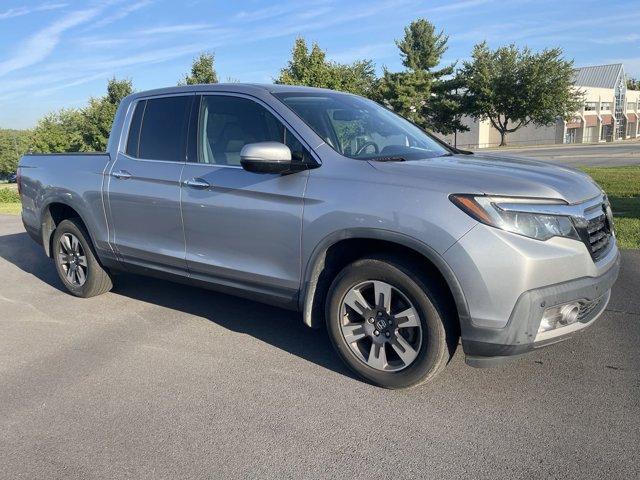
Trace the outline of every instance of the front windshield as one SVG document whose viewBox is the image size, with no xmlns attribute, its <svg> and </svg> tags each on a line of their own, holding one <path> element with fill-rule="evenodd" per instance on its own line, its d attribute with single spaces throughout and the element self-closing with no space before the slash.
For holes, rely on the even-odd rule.
<svg viewBox="0 0 640 480">
<path fill-rule="evenodd" d="M 411 160 L 438 157 L 450 152 L 418 127 L 374 102 L 354 95 L 328 92 L 291 92 L 273 94 L 290 108 L 310 127 L 333 148 L 342 155 L 357 159 L 402 160 Z"/>
</svg>

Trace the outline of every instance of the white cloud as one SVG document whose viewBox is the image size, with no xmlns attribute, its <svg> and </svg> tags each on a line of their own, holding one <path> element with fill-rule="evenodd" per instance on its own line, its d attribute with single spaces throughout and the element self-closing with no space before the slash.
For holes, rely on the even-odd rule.
<svg viewBox="0 0 640 480">
<path fill-rule="evenodd" d="M 388 0 L 371 3 L 367 9 L 357 8 L 342 8 L 337 15 L 335 10 L 323 6 L 313 9 L 307 5 L 295 4 L 270 7 L 252 12 L 242 12 L 236 15 L 233 21 L 219 24 L 201 23 L 185 23 L 161 25 L 130 31 L 128 35 L 115 38 L 108 36 L 95 36 L 82 39 L 83 45 L 101 47 L 119 46 L 131 42 L 145 41 L 149 44 L 148 39 L 153 38 L 158 41 L 163 37 L 177 36 L 184 34 L 198 35 L 198 41 L 202 41 L 204 50 L 225 45 L 252 42 L 325 29 L 342 23 L 351 22 L 383 14 L 398 8 L 418 4 L 418 0 Z M 259 23 L 251 27 L 249 35 L 245 23 L 266 19 L 274 16 L 273 21 Z M 319 0 L 316 5 L 325 4 L 327 0 Z M 276 14 L 287 11 L 286 15 Z"/>
<path fill-rule="evenodd" d="M 138 30 L 135 34 L 142 35 L 156 35 L 180 33 L 195 32 L 199 32 L 205 30 L 210 30 L 213 26 L 209 24 L 205 24 L 199 23 L 197 24 L 178 24 L 161 26 Z"/>
<path fill-rule="evenodd" d="M 448 32 L 450 36 L 450 42 L 457 42 L 470 40 L 477 42 L 484 40 L 498 42 L 502 45 L 512 42 L 517 42 L 532 45 L 541 45 L 546 47 L 572 43 L 598 43 L 598 39 L 605 43 L 621 43 L 626 38 L 630 42 L 635 34 L 622 35 L 611 37 L 600 35 L 596 38 L 590 38 L 584 33 L 604 25 L 616 25 L 616 29 L 633 28 L 640 19 L 640 13 L 631 12 L 627 14 L 618 14 L 601 17 L 591 17 L 542 22 L 538 20 L 522 19 L 514 21 L 489 24 L 470 29 L 465 29 L 458 32 Z M 608 42 L 607 38 L 614 38 L 615 42 Z"/>
<path fill-rule="evenodd" d="M 102 11 L 102 7 L 94 7 L 94 8 L 72 12 L 27 38 L 7 60 L 0 61 L 0 76 L 32 65 L 42 61 L 50 55 L 58 44 L 63 33 L 68 30 L 94 18 Z"/>
<path fill-rule="evenodd" d="M 34 94 L 35 97 L 46 97 L 55 92 L 61 90 L 81 85 L 102 78 L 110 78 L 111 75 L 107 71 L 103 71 L 96 74 L 90 75 L 77 76 L 75 79 L 57 85 L 42 89 L 38 89 Z"/>
<path fill-rule="evenodd" d="M 93 67 L 112 71 L 116 69 L 134 65 L 146 65 L 160 63 L 187 55 L 199 52 L 206 49 L 206 45 L 200 44 L 189 44 L 176 47 L 165 48 L 143 52 L 139 54 L 123 57 L 113 58 L 109 60 L 94 62 Z"/>
<path fill-rule="evenodd" d="M 98 72 L 107 71 L 112 75 L 118 70 L 133 66 L 137 67 L 160 63 L 206 50 L 207 45 L 202 43 L 192 43 L 178 46 L 149 49 L 134 54 L 122 55 L 117 54 L 111 55 L 94 55 L 74 58 L 73 60 L 61 61 L 48 64 L 42 71 L 46 74 L 52 76 L 54 82 L 58 80 L 69 80 L 68 76 L 63 75 L 63 71 L 82 72 L 76 76 L 88 76 Z"/>
<path fill-rule="evenodd" d="M 392 14 L 399 9 L 416 7 L 420 2 L 414 0 L 388 0 L 384 1 L 372 2 L 364 9 L 359 6 L 348 8 L 346 3 L 338 10 L 317 9 L 312 11 L 306 8 L 297 14 L 285 16 L 282 21 L 268 23 L 263 27 L 257 26 L 252 30 L 251 35 L 246 35 L 241 31 L 238 40 L 243 41 L 254 41 L 263 40 L 325 29 L 341 24 L 349 22 L 356 24 L 366 18 Z"/>
<path fill-rule="evenodd" d="M 100 28 L 115 22 L 124 18 L 131 14 L 153 3 L 153 0 L 142 0 L 137 2 L 127 5 L 116 12 L 112 14 L 107 16 L 91 25 L 92 29 Z"/>
<path fill-rule="evenodd" d="M 16 8 L 11 8 L 0 13 L 0 20 L 8 19 L 22 16 L 27 15 L 33 13 L 44 11 L 49 11 L 63 8 L 68 5 L 65 3 L 46 3 L 41 5 L 30 7 L 25 6 Z"/>
<path fill-rule="evenodd" d="M 616 44 L 637 42 L 640 41 L 640 34 L 631 33 L 629 34 L 619 35 L 615 35 L 606 37 L 589 39 L 591 42 L 599 44 L 608 45 L 612 45 Z"/>
<path fill-rule="evenodd" d="M 491 3 L 496 0 L 463 0 L 465 1 L 454 2 L 450 2 L 446 4 L 427 9 L 425 13 L 449 12 L 462 10 L 483 5 L 484 4 Z"/>
<path fill-rule="evenodd" d="M 40 98 L 46 97 L 55 92 L 88 83 L 97 80 L 110 78 L 116 70 L 158 64 L 188 55 L 191 55 L 204 50 L 206 46 L 202 44 L 190 44 L 181 46 L 149 50 L 132 56 L 102 57 L 85 57 L 66 62 L 50 63 L 42 70 L 42 74 L 0 83 L 0 101 L 15 98 L 27 89 L 35 92 L 35 96 Z M 43 86 L 33 90 L 33 86 Z"/>
<path fill-rule="evenodd" d="M 295 4 L 290 4 L 288 5 L 276 5 L 256 10 L 239 12 L 235 15 L 235 19 L 248 22 L 263 20 L 282 15 L 298 8 Z"/>
<path fill-rule="evenodd" d="M 619 29 L 626 23 L 640 18 L 640 14 L 633 13 L 622 15 L 613 15 L 601 17 L 593 17 L 581 19 L 569 19 L 561 21 L 543 23 L 539 25 L 527 28 L 521 28 L 513 32 L 512 38 L 521 39 L 534 38 L 541 35 L 557 32 L 568 32 L 573 30 L 580 29 L 581 31 L 575 35 L 584 35 L 585 27 L 594 27 L 609 24 L 616 24 Z"/>
</svg>

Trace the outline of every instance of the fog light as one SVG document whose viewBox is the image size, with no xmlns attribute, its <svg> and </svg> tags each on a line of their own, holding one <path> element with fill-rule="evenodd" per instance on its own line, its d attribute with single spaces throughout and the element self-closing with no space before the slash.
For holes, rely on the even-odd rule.
<svg viewBox="0 0 640 480">
<path fill-rule="evenodd" d="M 572 303 L 551 307 L 545 310 L 539 326 L 538 333 L 544 332 L 572 324 L 577 321 L 580 308 L 580 302 L 572 302 Z"/>
</svg>

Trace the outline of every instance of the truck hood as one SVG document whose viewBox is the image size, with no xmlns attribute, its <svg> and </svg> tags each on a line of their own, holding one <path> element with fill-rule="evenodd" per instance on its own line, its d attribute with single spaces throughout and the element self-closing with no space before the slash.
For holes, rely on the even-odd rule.
<svg viewBox="0 0 640 480">
<path fill-rule="evenodd" d="M 449 193 L 471 193 L 493 195 L 550 198 L 562 199 L 570 203 L 580 203 L 601 193 L 600 188 L 584 173 L 571 168 L 534 160 L 496 154 L 482 153 L 470 155 L 457 155 L 401 162 L 382 162 L 370 161 L 373 167 L 388 174 L 410 176 L 412 185 L 443 189 Z"/>
</svg>

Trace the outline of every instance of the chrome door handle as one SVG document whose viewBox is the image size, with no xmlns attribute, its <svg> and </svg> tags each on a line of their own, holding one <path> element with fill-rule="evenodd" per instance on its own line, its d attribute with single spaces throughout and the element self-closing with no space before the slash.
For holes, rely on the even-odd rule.
<svg viewBox="0 0 640 480">
<path fill-rule="evenodd" d="M 207 189 L 211 187 L 211 185 L 206 181 L 200 178 L 192 178 L 192 179 L 185 181 L 184 184 L 185 186 L 196 189 Z"/>
<path fill-rule="evenodd" d="M 128 172 L 124 170 L 117 170 L 119 171 L 112 172 L 112 176 L 118 179 L 127 179 L 131 178 L 132 175 Z"/>
</svg>

